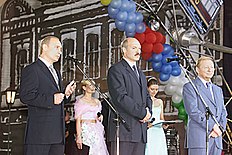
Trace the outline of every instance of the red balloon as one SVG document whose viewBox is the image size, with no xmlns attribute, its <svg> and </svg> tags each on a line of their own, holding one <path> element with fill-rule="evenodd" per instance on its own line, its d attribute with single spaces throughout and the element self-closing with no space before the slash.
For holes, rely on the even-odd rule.
<svg viewBox="0 0 232 155">
<path fill-rule="evenodd" d="M 160 54 L 163 50 L 164 48 L 162 44 L 160 43 L 156 43 L 154 44 L 153 45 L 153 52 L 157 54 Z"/>
<path fill-rule="evenodd" d="M 152 44 L 156 42 L 156 35 L 153 33 L 146 33 L 145 37 L 145 41 L 148 43 L 152 43 Z"/>
<path fill-rule="evenodd" d="M 143 52 L 142 51 L 141 56 L 143 59 L 143 60 L 147 60 L 146 61 L 150 59 L 152 55 L 152 52 Z"/>
<path fill-rule="evenodd" d="M 145 33 L 153 33 L 155 31 L 151 30 L 147 25 L 146 28 Z"/>
<path fill-rule="evenodd" d="M 156 36 L 156 43 L 161 43 L 163 39 L 163 35 L 159 32 L 155 32 Z"/>
<path fill-rule="evenodd" d="M 151 53 L 153 49 L 153 44 L 145 42 L 142 44 L 141 50 L 142 48 L 142 52 L 147 53 Z"/>
<path fill-rule="evenodd" d="M 165 36 L 163 34 L 163 40 L 162 38 L 161 44 L 165 44 L 166 40 Z"/>
<path fill-rule="evenodd" d="M 136 33 L 134 37 L 141 43 L 139 44 L 143 44 L 145 40 L 145 34 L 143 33 Z"/>
</svg>

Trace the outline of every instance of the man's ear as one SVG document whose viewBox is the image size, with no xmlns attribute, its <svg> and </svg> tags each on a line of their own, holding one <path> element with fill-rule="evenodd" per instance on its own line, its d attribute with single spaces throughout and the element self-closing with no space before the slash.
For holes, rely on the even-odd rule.
<svg viewBox="0 0 232 155">
<path fill-rule="evenodd" d="M 199 70 L 197 66 L 196 69 L 197 74 L 199 74 Z"/>
<path fill-rule="evenodd" d="M 46 44 L 45 45 L 44 43 L 42 47 L 43 51 L 47 51 L 48 47 Z"/>
<path fill-rule="evenodd" d="M 124 47 L 122 47 L 122 53 L 124 54 L 126 50 L 126 48 Z"/>
</svg>

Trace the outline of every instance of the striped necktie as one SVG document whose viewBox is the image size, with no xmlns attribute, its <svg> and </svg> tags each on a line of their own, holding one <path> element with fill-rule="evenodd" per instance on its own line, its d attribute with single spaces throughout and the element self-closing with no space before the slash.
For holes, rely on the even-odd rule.
<svg viewBox="0 0 232 155">
<path fill-rule="evenodd" d="M 49 67 L 50 71 L 51 72 L 56 83 L 59 89 L 59 80 L 56 72 L 53 66 L 54 65 L 50 65 Z"/>
</svg>

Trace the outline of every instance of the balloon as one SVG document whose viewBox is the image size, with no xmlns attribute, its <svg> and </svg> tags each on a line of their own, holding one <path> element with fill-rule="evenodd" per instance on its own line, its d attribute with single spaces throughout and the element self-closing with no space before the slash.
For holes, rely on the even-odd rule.
<svg viewBox="0 0 232 155">
<path fill-rule="evenodd" d="M 183 87 L 178 86 L 176 90 L 176 94 L 180 96 L 182 96 L 183 91 Z M 181 81 L 180 80 L 180 82 L 181 82 Z"/>
<path fill-rule="evenodd" d="M 142 13 L 138 12 L 134 13 L 136 14 L 135 21 L 133 21 L 137 24 L 142 22 L 143 21 L 143 17 Z"/>
<path fill-rule="evenodd" d="M 110 4 L 111 0 L 101 0 L 101 4 L 107 6 Z"/>
<path fill-rule="evenodd" d="M 152 54 L 152 52 L 148 53 L 150 52 L 142 52 L 141 55 L 142 58 L 147 61 L 148 60 L 151 58 Z"/>
<path fill-rule="evenodd" d="M 181 102 L 182 98 L 182 96 L 180 96 L 175 93 L 172 95 L 172 100 L 174 103 L 178 103 Z M 177 90 L 177 87 L 176 88 Z M 175 91 L 176 91 L 176 90 L 175 89 Z"/>
<path fill-rule="evenodd" d="M 187 114 L 185 110 L 184 105 L 181 105 L 178 109 L 178 116 L 180 114 L 181 115 L 185 115 L 186 117 L 186 113 Z"/>
<path fill-rule="evenodd" d="M 133 23 L 127 23 L 125 26 L 125 30 L 126 32 L 130 32 L 130 33 L 134 32 L 135 35 L 135 24 Z"/>
<path fill-rule="evenodd" d="M 136 32 L 130 32 L 126 31 L 126 36 L 129 37 L 134 37 L 135 33 Z"/>
<path fill-rule="evenodd" d="M 160 80 L 165 81 L 166 81 L 170 78 L 170 74 L 168 74 L 160 73 L 159 76 Z"/>
<path fill-rule="evenodd" d="M 171 75 L 175 76 L 179 76 L 181 74 L 181 70 L 179 66 L 177 67 L 173 67 L 172 70 Z"/>
<path fill-rule="evenodd" d="M 179 78 L 180 77 L 170 76 L 170 79 L 168 80 L 171 85 L 177 85 L 181 82 Z"/>
<path fill-rule="evenodd" d="M 117 14 L 119 11 L 119 9 L 116 9 L 112 7 L 108 6 L 108 11 L 109 17 L 114 19 L 114 17 L 115 19 Z"/>
<path fill-rule="evenodd" d="M 153 46 L 153 52 L 157 54 L 161 53 L 163 50 L 164 49 L 162 44 L 160 43 L 154 43 Z"/>
<path fill-rule="evenodd" d="M 146 34 L 149 33 L 154 33 L 153 29 L 152 31 L 147 25 L 146 28 L 145 32 Z"/>
<path fill-rule="evenodd" d="M 165 94 L 169 95 L 173 95 L 175 92 L 176 88 L 177 87 L 168 83 L 165 88 L 164 90 Z M 178 102 L 177 101 L 177 103 L 178 103 Z"/>
<path fill-rule="evenodd" d="M 161 43 L 163 39 L 163 35 L 159 32 L 155 32 L 156 38 L 157 38 L 156 43 Z"/>
<path fill-rule="evenodd" d="M 121 31 L 124 31 L 126 23 L 123 21 L 117 20 L 116 18 L 115 22 L 116 28 Z"/>
<path fill-rule="evenodd" d="M 156 40 L 156 35 L 153 33 L 146 33 L 145 37 L 145 41 L 148 43 L 152 43 L 153 44 Z"/>
<path fill-rule="evenodd" d="M 160 72 L 161 71 L 162 63 L 160 62 L 152 62 L 152 67 L 155 72 Z"/>
<path fill-rule="evenodd" d="M 174 49 L 168 44 L 163 44 L 164 49 L 163 50 L 162 54 L 165 55 L 173 55 L 174 53 Z"/>
<path fill-rule="evenodd" d="M 122 0 L 121 6 L 120 9 L 122 11 L 127 11 L 128 9 L 129 7 L 130 9 L 130 4 L 128 0 Z"/>
<path fill-rule="evenodd" d="M 125 11 L 119 11 L 116 16 L 117 19 L 121 21 L 126 21 L 128 16 L 128 13 Z"/>
<path fill-rule="evenodd" d="M 145 34 L 143 33 L 136 33 L 134 37 L 141 43 L 139 44 L 143 44 L 145 40 Z"/>
<path fill-rule="evenodd" d="M 167 59 L 167 58 L 171 58 L 171 56 L 169 55 L 163 55 L 163 51 L 162 54 L 163 56 L 162 61 L 163 64 L 168 64 Z"/>
<path fill-rule="evenodd" d="M 146 27 L 144 23 L 142 22 L 138 24 L 136 24 L 136 32 L 139 33 L 143 33 L 146 29 Z"/>
<path fill-rule="evenodd" d="M 160 62 L 162 59 L 162 54 L 154 54 L 153 52 L 152 57 L 152 61 L 155 62 Z"/>
<path fill-rule="evenodd" d="M 172 72 L 172 68 L 171 65 L 165 64 L 167 65 L 162 65 L 161 72 L 165 74 L 170 74 Z"/>
<path fill-rule="evenodd" d="M 134 1 L 132 0 L 130 0 L 129 3 L 129 8 L 126 10 L 129 12 L 136 12 L 136 5 Z"/>
<path fill-rule="evenodd" d="M 129 14 L 128 12 L 128 16 L 126 22 L 129 23 L 133 23 L 136 15 L 134 12 L 130 12 Z"/>
<path fill-rule="evenodd" d="M 153 44 L 150 44 L 146 42 L 143 43 L 141 48 L 143 52 L 150 52 L 148 53 L 152 52 Z"/>
<path fill-rule="evenodd" d="M 165 44 L 166 40 L 165 36 L 163 34 L 163 38 L 161 42 L 159 43 L 164 44 Z"/>
<path fill-rule="evenodd" d="M 159 79 L 159 83 L 163 85 L 167 85 L 168 83 L 168 79 L 167 81 L 163 81 Z"/>
<path fill-rule="evenodd" d="M 177 103 L 172 102 L 173 107 L 177 108 L 177 109 L 181 106 L 183 105 L 183 99 L 181 102 Z"/>
<path fill-rule="evenodd" d="M 109 6 L 113 8 L 117 9 L 121 7 L 121 2 L 122 4 L 121 0 L 112 0 Z"/>
</svg>

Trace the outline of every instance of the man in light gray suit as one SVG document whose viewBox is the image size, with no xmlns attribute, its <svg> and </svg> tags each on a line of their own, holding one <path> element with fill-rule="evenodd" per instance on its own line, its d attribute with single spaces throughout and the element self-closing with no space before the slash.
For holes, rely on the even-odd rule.
<svg viewBox="0 0 232 155">
<path fill-rule="evenodd" d="M 138 40 L 134 38 L 126 38 L 122 43 L 123 59 L 119 62 L 115 64 L 109 69 L 108 74 L 108 88 L 113 102 L 116 108 L 123 118 L 124 118 L 130 129 L 129 132 L 122 123 L 120 126 L 120 136 L 119 134 L 120 142 L 120 155 L 144 155 L 145 151 L 145 146 L 147 139 L 147 122 L 151 116 L 151 99 L 147 91 L 147 87 L 146 78 L 142 71 L 137 68 L 136 63 L 140 58 L 141 46 Z M 116 124 L 112 120 L 116 117 L 110 112 L 109 118 L 109 122 L 108 139 L 111 143 L 111 155 L 116 155 L 116 142 Z"/>
<path fill-rule="evenodd" d="M 187 128 L 187 141 L 188 155 L 206 155 L 206 115 L 205 117 L 206 108 L 199 96 L 194 89 L 190 82 L 185 84 L 183 90 L 183 95 L 184 105 L 187 113 L 189 117 Z M 197 62 L 196 66 L 196 70 L 198 74 L 198 76 L 193 82 L 202 97 L 217 120 L 221 127 L 225 130 L 227 121 L 226 117 L 227 113 L 224 104 L 223 93 L 220 87 L 216 86 L 217 85 L 212 84 L 211 79 L 214 73 L 214 63 L 212 58 L 208 57 L 201 57 Z M 209 116 L 209 126 L 208 130 L 209 144 L 208 150 L 210 155 L 221 155 L 222 147 L 222 132 L 219 127 L 212 118 L 213 117 Z"/>
</svg>

